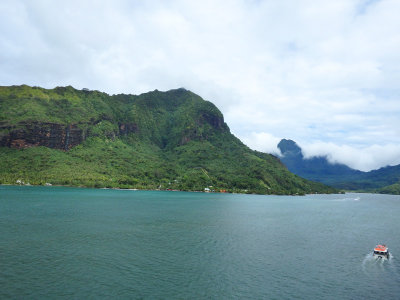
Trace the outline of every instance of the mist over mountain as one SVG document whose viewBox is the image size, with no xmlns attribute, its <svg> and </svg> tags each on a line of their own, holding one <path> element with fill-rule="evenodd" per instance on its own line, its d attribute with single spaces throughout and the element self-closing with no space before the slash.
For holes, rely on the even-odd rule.
<svg viewBox="0 0 400 300">
<path fill-rule="evenodd" d="M 302 150 L 294 141 L 283 139 L 279 142 L 278 147 L 282 154 L 281 160 L 288 168 L 288 169 L 296 174 L 305 178 L 312 178 L 311 180 L 330 182 L 335 181 L 344 176 L 353 176 L 362 174 L 362 172 L 351 168 L 343 164 L 333 164 L 329 162 L 326 156 L 319 156 L 308 158 L 304 158 Z"/>
<path fill-rule="evenodd" d="M 302 177 L 313 181 L 317 181 L 340 189 L 388 193 L 392 193 L 396 194 L 400 193 L 400 165 L 394 166 L 390 166 L 367 172 L 365 172 L 353 169 L 344 164 L 335 163 L 331 163 L 326 156 L 317 156 L 305 158 L 300 147 L 293 140 L 287 139 L 283 139 L 277 144 L 282 154 L 280 159 L 290 171 Z"/>
<path fill-rule="evenodd" d="M 335 192 L 332 188 L 299 177 L 289 172 L 275 156 L 251 150 L 231 133 L 220 111 L 214 104 L 183 88 L 165 92 L 155 91 L 139 95 L 120 94 L 111 96 L 98 91 L 78 90 L 70 86 L 47 89 L 24 86 L 0 87 L 0 183 L 50 184 L 95 187 L 201 191 L 207 190 L 267 194 L 299 194 L 321 192 Z"/>
</svg>

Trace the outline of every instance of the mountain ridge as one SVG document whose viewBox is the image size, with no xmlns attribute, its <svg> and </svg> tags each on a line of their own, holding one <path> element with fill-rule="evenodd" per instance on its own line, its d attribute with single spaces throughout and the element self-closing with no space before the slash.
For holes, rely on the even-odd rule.
<svg viewBox="0 0 400 300">
<path fill-rule="evenodd" d="M 154 189 L 169 189 L 198 191 L 211 190 L 247 193 L 272 194 L 300 194 L 320 192 L 335 192 L 336 190 L 318 183 L 308 181 L 289 172 L 276 157 L 250 149 L 232 134 L 221 113 L 214 104 L 183 88 L 162 92 L 157 90 L 139 95 L 128 95 L 124 94 L 110 95 L 98 91 L 78 90 L 70 86 L 48 89 L 24 86 L 0 87 L 0 158 L 4 163 L 0 168 L 0 183 L 28 182 L 32 184 L 53 184 L 96 187 Z"/>
</svg>

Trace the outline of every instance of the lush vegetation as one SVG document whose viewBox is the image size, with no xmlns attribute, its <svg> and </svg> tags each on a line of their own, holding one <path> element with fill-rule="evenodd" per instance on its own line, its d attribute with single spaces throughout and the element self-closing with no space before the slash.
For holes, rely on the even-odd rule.
<svg viewBox="0 0 400 300">
<path fill-rule="evenodd" d="M 295 194 L 336 192 L 335 190 L 319 183 L 310 182 L 291 173 L 274 156 L 251 150 L 231 134 L 220 111 L 211 103 L 184 89 L 173 90 L 166 92 L 155 91 L 137 96 L 131 95 L 109 95 L 97 91 L 77 90 L 71 87 L 61 87 L 49 90 L 36 87 L 15 86 L 0 88 L 0 139 L 16 129 L 24 129 L 30 122 L 51 123 L 67 125 L 74 124 L 83 130 L 85 136 L 84 142 L 67 151 L 40 146 L 23 149 L 0 147 L 0 183 L 7 184 L 23 183 L 118 188 L 159 189 L 202 191 L 206 189 L 231 192 L 269 194 Z"/>
</svg>

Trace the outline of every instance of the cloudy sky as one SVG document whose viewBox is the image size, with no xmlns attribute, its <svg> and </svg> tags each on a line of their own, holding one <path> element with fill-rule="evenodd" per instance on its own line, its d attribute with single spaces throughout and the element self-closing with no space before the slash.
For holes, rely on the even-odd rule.
<svg viewBox="0 0 400 300">
<path fill-rule="evenodd" d="M 253 149 L 272 153 L 278 151 L 276 146 L 281 138 L 293 139 L 302 147 L 306 155 L 328 155 L 331 161 L 341 162 L 363 171 L 400 163 L 400 0 L 338 0 L 332 1 L 292 0 L 154 1 L 130 1 L 126 0 L 88 1 L 1 0 L 0 5 L 0 85 L 28 84 L 50 88 L 67 85 L 104 91 L 110 94 L 119 93 L 139 94 L 153 89 L 164 90 L 185 87 L 217 105 L 223 113 L 232 132 Z"/>
</svg>

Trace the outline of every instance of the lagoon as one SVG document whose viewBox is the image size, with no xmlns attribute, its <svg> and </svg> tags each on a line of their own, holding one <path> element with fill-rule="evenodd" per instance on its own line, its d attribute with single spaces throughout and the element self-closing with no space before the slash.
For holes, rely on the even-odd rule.
<svg viewBox="0 0 400 300">
<path fill-rule="evenodd" d="M 72 298 L 171 299 L 369 299 L 377 298 L 398 299 L 400 292 L 400 196 L 362 194 L 287 196 L 269 196 L 179 192 L 112 190 L 54 187 L 0 186 L 0 298 L 68 299 Z M 378 260 L 372 257 L 371 252 L 376 243 L 386 243 L 393 256 L 388 260 Z"/>
</svg>

